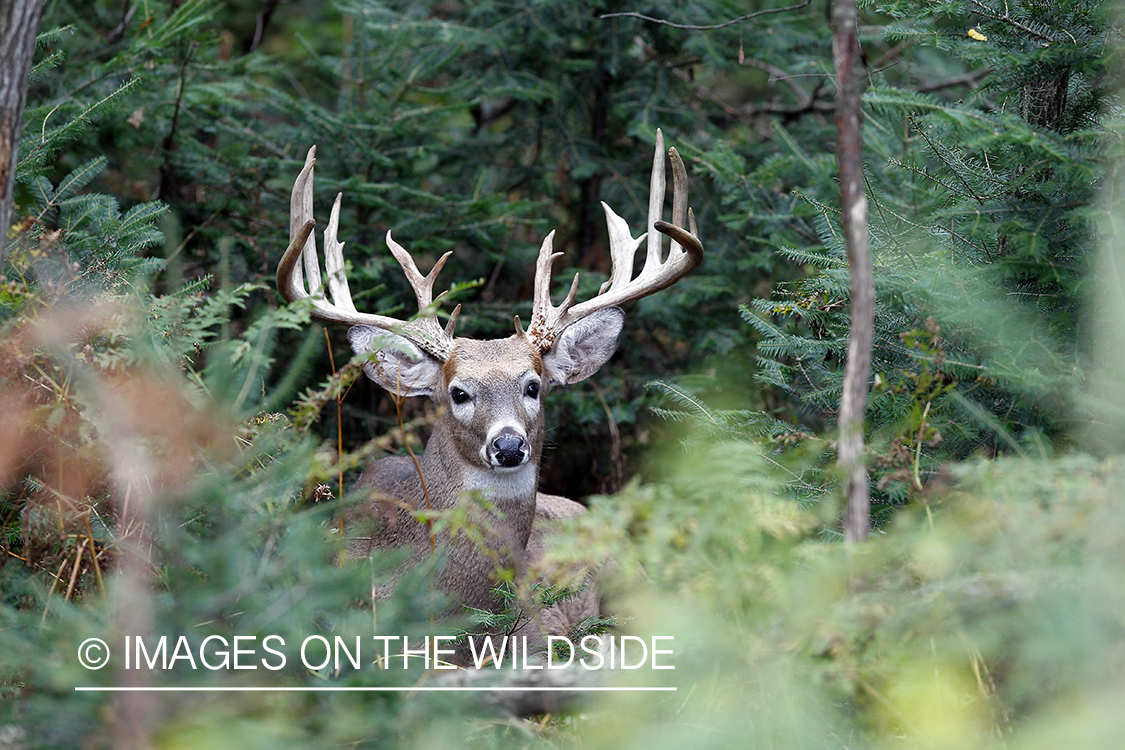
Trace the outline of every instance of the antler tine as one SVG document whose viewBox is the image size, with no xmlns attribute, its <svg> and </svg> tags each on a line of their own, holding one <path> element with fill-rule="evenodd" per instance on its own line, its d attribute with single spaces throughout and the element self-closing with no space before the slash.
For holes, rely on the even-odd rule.
<svg viewBox="0 0 1125 750">
<path fill-rule="evenodd" d="M 303 168 L 294 182 L 290 204 L 290 243 L 279 264 L 277 282 L 280 293 L 288 301 L 307 297 L 302 269 L 297 262 L 311 249 L 315 259 L 315 240 L 312 236 L 313 229 L 311 182 L 316 150 L 314 146 L 309 149 Z"/>
<path fill-rule="evenodd" d="M 660 264 L 662 255 L 661 237 L 654 229 L 654 223 L 662 217 L 666 185 L 664 157 L 664 141 L 662 131 L 657 129 L 652 171 L 650 179 L 649 204 L 648 216 L 646 224 L 646 235 L 648 239 L 646 257 L 642 275 Z"/>
<path fill-rule="evenodd" d="M 459 303 L 451 312 L 446 325 L 444 332 L 449 339 L 453 339 L 457 321 L 461 310 L 461 306 Z"/>
<path fill-rule="evenodd" d="M 678 258 L 683 251 L 698 259 L 692 267 L 693 268 L 702 262 L 703 247 L 698 237 L 696 222 L 693 211 L 688 205 L 688 182 L 687 171 L 682 159 L 673 146 L 669 151 L 673 175 L 673 224 L 661 221 L 655 221 L 652 226 L 658 231 L 669 236 L 672 240 L 669 253 L 669 260 L 674 256 Z M 688 230 L 684 231 L 685 217 Z"/>
<path fill-rule="evenodd" d="M 687 177 L 686 168 L 676 149 L 672 147 L 669 152 L 673 175 L 673 196 L 672 225 L 682 228 L 685 224 L 689 208 L 687 198 Z M 672 238 L 669 253 L 670 258 L 682 251 L 681 244 Z M 657 216 L 652 219 L 652 226 L 655 230 L 655 222 L 661 218 Z"/>
<path fill-rule="evenodd" d="M 321 287 L 321 273 L 313 230 L 315 226 L 312 208 L 316 146 L 309 149 L 304 166 L 294 183 L 290 207 L 290 243 L 278 265 L 276 282 L 280 293 L 287 303 L 306 298 L 312 302 L 312 315 L 322 320 L 353 325 L 366 325 L 397 332 L 443 362 L 451 355 L 453 344 L 452 332 L 456 319 L 456 310 L 447 328 L 443 330 L 431 310 L 433 282 L 450 254 L 443 256 L 426 277 L 422 277 L 409 254 L 388 235 L 387 242 L 414 289 L 423 317 L 411 322 L 380 315 L 357 312 L 349 288 L 343 260 L 343 243 L 337 239 L 342 194 L 337 195 L 324 236 L 327 281 L 332 301 L 327 300 Z M 304 274 L 300 266 L 303 258 Z"/>
<path fill-rule="evenodd" d="M 688 205 L 687 168 L 674 148 L 668 150 L 673 176 L 673 222 L 661 221 L 666 186 L 663 135 L 658 128 L 651 178 L 647 232 L 634 239 L 626 222 L 603 202 L 609 235 L 612 268 L 610 278 L 593 299 L 574 304 L 577 276 L 565 301 L 559 307 L 552 307 L 549 298 L 550 269 L 557 254 L 551 254 L 552 232 L 544 241 L 537 264 L 534 305 L 529 335 L 543 352 L 551 347 L 556 336 L 569 325 L 599 310 L 641 298 L 670 286 L 699 265 L 703 259 L 703 246 L 698 238 L 694 215 Z M 632 279 L 634 254 L 646 237 L 648 241 L 645 263 L 639 275 Z M 668 235 L 672 241 L 667 257 L 662 259 L 661 234 Z"/>
<path fill-rule="evenodd" d="M 553 262 L 564 253 L 553 253 L 553 240 L 556 232 L 552 230 L 545 238 L 541 246 L 536 265 L 532 316 L 527 334 L 540 351 L 545 351 L 551 347 L 555 335 L 566 326 L 562 324 L 575 301 L 579 276 L 575 274 L 569 291 L 564 301 L 557 306 L 552 305 L 550 297 L 550 287 Z M 516 317 L 517 332 L 523 332 Z"/>
<path fill-rule="evenodd" d="M 349 284 L 346 276 L 343 257 L 343 242 L 338 241 L 337 237 L 338 233 L 339 216 L 342 200 L 342 193 L 338 193 L 334 202 L 329 221 L 324 233 L 324 242 L 325 264 L 327 275 L 327 282 L 332 301 L 336 306 L 355 313 L 356 309 L 350 291 Z"/>
<path fill-rule="evenodd" d="M 634 240 L 631 235 L 627 222 L 619 216 L 603 201 L 601 205 L 605 211 L 610 244 L 611 266 L 611 276 L 599 291 L 599 295 L 612 288 L 619 288 L 630 281 L 633 270 L 633 260 L 637 249 L 650 233 L 643 233 Z M 657 238 L 659 245 L 659 234 Z M 648 263 L 646 258 L 646 268 Z"/>
<path fill-rule="evenodd" d="M 446 252 L 435 264 L 429 273 L 423 278 L 409 252 L 393 239 L 389 230 L 386 237 L 387 244 L 395 258 L 399 263 L 414 291 L 420 313 L 424 313 L 434 302 L 433 293 L 433 285 L 438 275 L 453 251 Z M 438 296 L 438 301 L 448 293 L 444 292 Z"/>
</svg>

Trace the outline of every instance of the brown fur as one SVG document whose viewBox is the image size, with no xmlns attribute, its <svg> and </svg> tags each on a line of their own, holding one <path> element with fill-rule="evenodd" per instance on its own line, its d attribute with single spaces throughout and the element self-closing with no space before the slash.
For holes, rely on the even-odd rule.
<svg viewBox="0 0 1125 750">
<path fill-rule="evenodd" d="M 376 340 L 381 348 L 365 370 L 376 382 L 403 395 L 431 395 L 442 413 L 416 466 L 410 457 L 387 457 L 371 464 L 355 486 L 368 491 L 369 500 L 350 521 L 349 554 L 362 558 L 377 549 L 408 548 L 409 555 L 403 569 L 419 564 L 437 551 L 444 559 L 435 576 L 435 586 L 463 606 L 495 612 L 501 603 L 494 594 L 501 568 L 516 570 L 516 591 L 528 589 L 531 575 L 548 550 L 554 525 L 585 510 L 581 505 L 565 498 L 537 493 L 538 473 L 545 427 L 542 399 L 554 385 L 566 385 L 591 375 L 615 350 L 623 315 L 613 307 L 566 335 L 543 357 L 522 332 L 502 340 L 480 341 L 458 337 L 448 358 L 442 363 L 400 340 L 388 347 L 386 335 L 355 329 L 349 334 L 358 350 Z M 596 594 L 592 589 L 534 616 L 523 632 L 534 642 L 543 642 L 546 635 L 566 635 L 585 618 L 599 613 Z M 447 530 L 433 532 L 430 524 L 417 520 L 417 512 L 427 510 L 448 514 L 460 510 L 472 522 L 478 538 Z M 498 434 L 518 437 L 527 456 L 519 466 L 497 465 L 490 448 Z M 541 391 L 534 399 L 527 393 L 529 384 L 536 383 Z M 469 398 L 451 399 L 452 389 L 460 389 Z M 387 596 L 394 580 L 377 594 Z"/>
</svg>

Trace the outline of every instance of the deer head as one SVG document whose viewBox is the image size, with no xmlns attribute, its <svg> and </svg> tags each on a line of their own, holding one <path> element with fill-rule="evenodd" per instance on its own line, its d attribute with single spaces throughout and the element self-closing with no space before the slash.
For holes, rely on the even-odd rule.
<svg viewBox="0 0 1125 750">
<path fill-rule="evenodd" d="M 670 286 L 702 262 L 703 250 L 687 200 L 687 171 L 675 149 L 669 149 L 674 185 L 672 223 L 661 221 L 665 190 L 664 138 L 658 129 L 651 181 L 647 231 L 634 239 L 626 222 L 603 203 L 608 225 L 612 266 L 611 276 L 594 298 L 576 303 L 577 274 L 563 302 L 553 306 L 550 296 L 552 263 L 562 254 L 553 252 L 553 231 L 543 240 L 536 265 L 533 312 L 526 332 L 516 316 L 513 336 L 484 342 L 453 336 L 460 305 L 453 310 L 445 327 L 439 324 L 436 311 L 446 293 L 433 297 L 434 281 L 451 253 L 444 254 L 424 277 L 408 252 L 387 233 L 386 242 L 414 290 L 420 316 L 410 321 L 356 311 L 345 274 L 341 243 L 337 237 L 342 194 L 337 196 L 324 234 L 325 278 L 330 300 L 324 293 L 312 219 L 314 145 L 291 192 L 290 243 L 277 268 L 277 287 L 287 301 L 310 300 L 315 318 L 352 325 L 348 338 L 356 353 L 373 353 L 364 371 L 375 383 L 400 396 L 430 395 L 447 414 L 436 428 L 426 452 L 438 447 L 450 461 L 461 462 L 470 477 L 465 486 L 494 483 L 497 477 L 529 467 L 531 476 L 517 484 L 533 493 L 544 424 L 539 399 L 552 388 L 578 382 L 595 373 L 616 350 L 625 315 L 619 306 Z M 634 254 L 647 237 L 647 252 L 641 272 L 633 279 Z M 659 232 L 673 240 L 665 258 Z"/>
</svg>

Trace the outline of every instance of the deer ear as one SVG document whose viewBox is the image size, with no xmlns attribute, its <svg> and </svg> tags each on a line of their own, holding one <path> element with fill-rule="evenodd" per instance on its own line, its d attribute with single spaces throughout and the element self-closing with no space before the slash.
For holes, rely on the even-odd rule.
<svg viewBox="0 0 1125 750">
<path fill-rule="evenodd" d="M 567 327 L 556 339 L 551 349 L 542 356 L 546 375 L 552 385 L 563 386 L 581 381 L 594 374 L 616 351 L 624 320 L 624 313 L 619 307 L 609 307 L 591 314 Z"/>
<path fill-rule="evenodd" d="M 403 397 L 432 395 L 441 372 L 441 363 L 403 337 L 379 328 L 360 325 L 349 329 L 348 338 L 355 354 L 375 353 L 364 366 L 364 372 L 373 381 L 388 391 Z"/>
</svg>

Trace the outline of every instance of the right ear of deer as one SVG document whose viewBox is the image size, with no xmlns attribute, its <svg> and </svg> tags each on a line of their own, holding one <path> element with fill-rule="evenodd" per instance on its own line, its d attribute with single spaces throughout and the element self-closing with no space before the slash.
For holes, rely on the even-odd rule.
<svg viewBox="0 0 1125 750">
<path fill-rule="evenodd" d="M 316 150 L 314 145 L 308 152 L 303 169 L 294 183 L 290 208 L 290 243 L 278 265 L 276 282 L 280 293 L 288 303 L 307 298 L 312 304 L 313 316 L 322 320 L 350 325 L 365 325 L 392 331 L 402 336 L 441 361 L 448 359 L 453 349 L 453 332 L 457 310 L 451 317 L 449 326 L 443 330 L 436 317 L 436 307 L 445 293 L 433 299 L 433 284 L 450 253 L 446 253 L 423 278 L 409 253 L 388 234 L 386 239 L 392 253 L 401 266 L 414 291 L 422 318 L 406 321 L 381 315 L 357 312 L 352 299 L 345 271 L 342 250 L 344 244 L 337 239 L 342 193 L 337 196 L 324 234 L 325 268 L 331 302 L 325 297 L 321 281 L 320 263 L 316 247 L 313 213 L 313 172 Z M 300 264 L 303 259 L 304 274 Z"/>
<path fill-rule="evenodd" d="M 603 202 L 609 233 L 612 269 L 610 279 L 593 299 L 576 304 L 577 274 L 564 301 L 556 307 L 550 301 L 551 266 L 560 253 L 553 253 L 553 232 L 543 241 L 537 261 L 532 319 L 527 334 L 542 353 L 548 351 L 558 337 L 568 326 L 600 310 L 642 298 L 670 286 L 699 265 L 703 259 L 703 246 L 698 238 L 694 216 L 687 204 L 688 189 L 686 168 L 674 147 L 668 151 L 673 173 L 673 215 L 671 224 L 661 220 L 666 187 L 663 134 L 658 128 L 651 176 L 647 232 L 634 239 L 626 222 Z M 633 259 L 636 251 L 647 235 L 648 242 L 645 263 L 639 275 L 632 279 Z M 672 240 L 667 257 L 662 260 L 660 232 L 668 235 Z"/>
<path fill-rule="evenodd" d="M 368 377 L 388 391 L 401 397 L 426 396 L 433 393 L 442 365 L 437 359 L 426 355 L 411 340 L 383 329 L 364 325 L 356 325 L 348 329 L 348 340 L 356 354 L 374 354 L 364 365 L 364 370 Z"/>
</svg>

